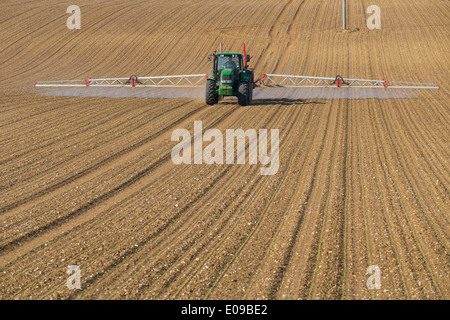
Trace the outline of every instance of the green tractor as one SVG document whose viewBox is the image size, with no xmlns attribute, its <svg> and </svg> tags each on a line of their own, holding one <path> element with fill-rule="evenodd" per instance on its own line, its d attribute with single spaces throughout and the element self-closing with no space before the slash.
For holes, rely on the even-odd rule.
<svg viewBox="0 0 450 320">
<path fill-rule="evenodd" d="M 254 71 L 246 65 L 249 60 L 250 62 L 250 56 L 245 54 L 245 44 L 244 46 L 244 54 L 238 53 L 215 53 L 212 55 L 208 56 L 208 60 L 213 62 L 213 68 L 207 73 L 206 94 L 206 104 L 211 105 L 217 104 L 224 96 L 237 96 L 239 105 L 244 106 L 251 104 L 252 100 L 254 85 Z"/>
</svg>

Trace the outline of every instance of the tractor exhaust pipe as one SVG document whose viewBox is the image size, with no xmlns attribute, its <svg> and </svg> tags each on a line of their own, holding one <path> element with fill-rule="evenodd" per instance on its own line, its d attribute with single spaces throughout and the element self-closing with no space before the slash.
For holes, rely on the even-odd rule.
<svg viewBox="0 0 450 320">
<path fill-rule="evenodd" d="M 243 48 L 244 68 L 247 68 L 248 67 L 247 63 L 247 59 L 246 50 L 245 41 L 243 44 Z"/>
</svg>

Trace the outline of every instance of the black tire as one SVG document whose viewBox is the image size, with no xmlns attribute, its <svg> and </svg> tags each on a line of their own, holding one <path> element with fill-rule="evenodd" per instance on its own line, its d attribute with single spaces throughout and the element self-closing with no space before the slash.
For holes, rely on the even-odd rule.
<svg viewBox="0 0 450 320">
<path fill-rule="evenodd" d="M 206 89 L 206 104 L 211 105 L 217 104 L 219 100 L 219 97 L 217 93 L 216 92 L 216 84 L 214 80 L 210 79 L 207 80 Z"/>
<path fill-rule="evenodd" d="M 238 101 L 239 105 L 244 106 L 245 106 L 249 105 L 250 101 L 250 97 L 249 95 L 250 91 L 249 84 L 246 82 L 239 84 L 238 95 Z"/>
</svg>

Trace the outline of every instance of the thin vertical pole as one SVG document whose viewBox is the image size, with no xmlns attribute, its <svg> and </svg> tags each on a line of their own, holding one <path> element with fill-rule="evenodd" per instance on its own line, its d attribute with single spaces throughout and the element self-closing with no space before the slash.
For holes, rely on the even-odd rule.
<svg viewBox="0 0 450 320">
<path fill-rule="evenodd" d="M 346 4 L 346 0 L 343 0 L 343 29 L 346 30 L 347 28 L 347 15 Z"/>
</svg>

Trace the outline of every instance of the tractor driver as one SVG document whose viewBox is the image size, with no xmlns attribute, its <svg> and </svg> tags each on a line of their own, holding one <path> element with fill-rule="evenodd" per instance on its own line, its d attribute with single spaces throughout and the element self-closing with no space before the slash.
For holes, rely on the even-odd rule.
<svg viewBox="0 0 450 320">
<path fill-rule="evenodd" d="M 230 56 L 224 56 L 223 59 L 223 67 L 227 69 L 231 69 L 235 70 L 236 69 L 236 65 L 234 61 L 232 61 L 232 57 Z"/>
</svg>

